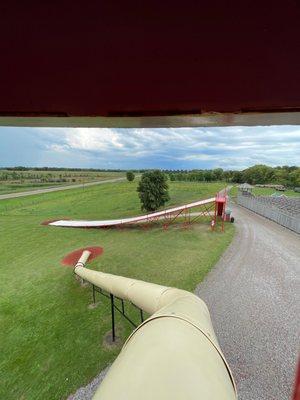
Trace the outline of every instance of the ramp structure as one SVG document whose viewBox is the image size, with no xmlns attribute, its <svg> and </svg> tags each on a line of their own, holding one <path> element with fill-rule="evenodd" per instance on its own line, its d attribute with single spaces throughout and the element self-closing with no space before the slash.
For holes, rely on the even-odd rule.
<svg viewBox="0 0 300 400">
<path fill-rule="evenodd" d="M 94 221 L 90 220 L 59 220 L 51 222 L 47 225 L 64 227 L 85 228 L 101 228 L 126 225 L 130 224 L 147 223 L 153 222 L 161 219 L 165 220 L 164 226 L 165 230 L 177 217 L 183 217 L 185 226 L 190 224 L 202 216 L 213 216 L 214 220 L 217 218 L 217 215 L 222 216 L 224 212 L 226 201 L 225 195 L 223 196 L 221 213 L 218 205 L 220 202 L 220 197 L 218 194 L 217 197 L 201 200 L 187 204 L 160 211 L 139 216 L 120 219 L 104 220 L 98 220 Z M 197 207 L 200 208 L 199 213 L 192 215 L 190 210 Z"/>
</svg>

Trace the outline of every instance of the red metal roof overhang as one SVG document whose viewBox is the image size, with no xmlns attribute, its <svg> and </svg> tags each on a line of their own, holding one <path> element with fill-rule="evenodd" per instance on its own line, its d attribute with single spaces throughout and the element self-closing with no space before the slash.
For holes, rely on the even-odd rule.
<svg viewBox="0 0 300 400">
<path fill-rule="evenodd" d="M 1 3 L 0 10 L 0 125 L 59 126 L 181 126 L 208 125 L 243 125 L 281 123 L 300 124 L 300 50 L 300 8 L 298 1 L 273 2 L 239 1 L 225 2 L 178 1 L 140 2 L 79 1 L 75 2 L 61 1 L 44 2 L 30 1 L 22 2 L 13 0 Z"/>
</svg>

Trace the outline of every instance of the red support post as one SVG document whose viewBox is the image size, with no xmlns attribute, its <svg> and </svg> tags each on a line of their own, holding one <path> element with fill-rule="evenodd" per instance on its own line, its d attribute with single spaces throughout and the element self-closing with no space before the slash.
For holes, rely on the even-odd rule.
<svg viewBox="0 0 300 400">
<path fill-rule="evenodd" d="M 225 210 L 226 204 L 226 191 L 224 195 L 220 195 L 219 193 L 216 194 L 215 209 L 214 220 L 213 229 L 215 229 L 218 217 L 221 218 L 221 230 L 223 233 L 224 229 Z"/>
</svg>

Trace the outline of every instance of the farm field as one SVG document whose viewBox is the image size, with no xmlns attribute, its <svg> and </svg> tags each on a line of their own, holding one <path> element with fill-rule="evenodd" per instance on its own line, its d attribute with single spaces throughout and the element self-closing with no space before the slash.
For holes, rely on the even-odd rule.
<svg viewBox="0 0 300 400">
<path fill-rule="evenodd" d="M 1 169 L 0 172 L 0 194 L 6 194 L 33 190 L 59 186 L 63 186 L 79 184 L 84 184 L 89 182 L 106 180 L 114 178 L 125 177 L 125 172 L 101 171 L 92 171 L 84 170 L 80 171 L 62 170 L 56 170 L 38 171 L 36 170 L 16 171 Z"/>
<path fill-rule="evenodd" d="M 174 286 L 192 291 L 218 259 L 230 242 L 234 233 L 234 225 L 226 223 L 225 233 L 210 231 L 209 220 L 194 225 L 186 231 L 176 224 L 165 231 L 158 225 L 146 230 L 141 228 L 121 229 L 71 229 L 42 226 L 41 221 L 57 218 L 90 218 L 105 219 L 139 215 L 141 211 L 135 182 L 110 183 L 87 188 L 83 191 L 78 189 L 0 201 L 1 293 L 0 305 L 1 309 L 0 398 L 7 400 L 13 399 L 32 400 L 42 399 L 47 400 L 65 399 L 79 387 L 86 384 L 117 356 L 121 346 L 111 349 L 103 345 L 103 338 L 110 329 L 110 305 L 107 299 L 101 297 L 98 307 L 88 308 L 92 301 L 91 288 L 81 287 L 75 279 L 71 268 L 60 266 L 60 259 L 69 252 L 83 246 L 96 245 L 104 248 L 104 254 L 89 264 L 91 268 L 160 284 Z M 170 200 L 168 207 L 212 196 L 224 187 L 224 183 L 170 182 Z M 121 316 L 117 315 L 117 329 L 122 343 L 133 329 Z M 126 304 L 130 316 L 139 322 L 138 311 Z"/>
</svg>

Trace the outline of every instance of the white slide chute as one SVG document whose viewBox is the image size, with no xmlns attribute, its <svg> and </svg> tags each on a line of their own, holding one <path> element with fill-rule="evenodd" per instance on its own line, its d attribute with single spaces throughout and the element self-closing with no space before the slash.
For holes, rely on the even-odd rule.
<svg viewBox="0 0 300 400">
<path fill-rule="evenodd" d="M 201 200 L 195 202 L 156 212 L 139 216 L 127 218 L 110 220 L 98 220 L 94 221 L 88 220 L 60 220 L 53 222 L 49 223 L 49 225 L 54 226 L 66 227 L 91 228 L 114 226 L 129 224 L 139 223 L 145 221 L 150 221 L 157 218 L 158 219 L 173 214 L 182 212 L 186 210 L 207 204 L 213 203 L 217 200 L 215 197 L 207 199 Z"/>
</svg>

